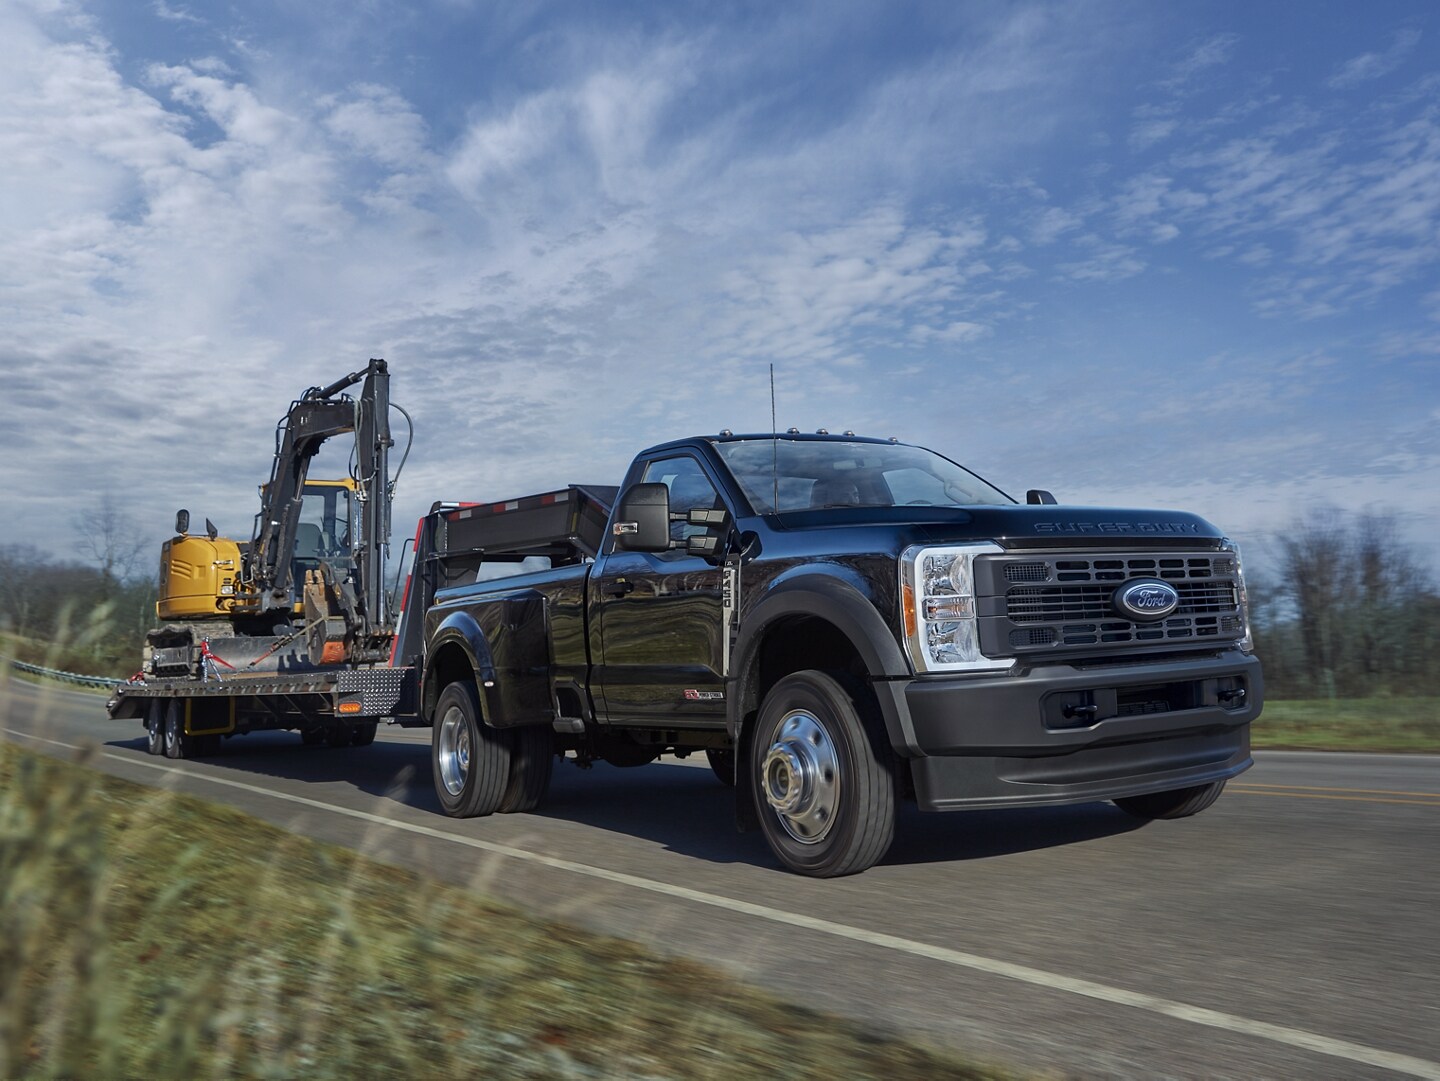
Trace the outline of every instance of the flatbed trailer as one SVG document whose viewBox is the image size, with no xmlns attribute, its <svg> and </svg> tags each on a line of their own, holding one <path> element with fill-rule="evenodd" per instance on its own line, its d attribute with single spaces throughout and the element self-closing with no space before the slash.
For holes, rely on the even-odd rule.
<svg viewBox="0 0 1440 1081">
<path fill-rule="evenodd" d="M 413 567 L 399 612 L 387 663 L 328 665 L 311 663 L 303 634 L 203 639 L 177 659 L 185 674 L 144 676 L 116 688 L 106 705 L 111 718 L 140 720 L 147 730 L 149 752 L 177 758 L 214 753 L 223 739 L 256 731 L 296 730 L 306 745 L 361 746 L 371 743 L 379 724 L 421 727 L 431 723 L 420 706 L 419 681 L 424 663 L 424 617 L 438 589 L 475 580 L 498 563 L 508 568 L 527 559 L 580 563 L 594 558 L 617 489 L 579 485 L 501 503 L 436 503 L 416 526 Z"/>
</svg>

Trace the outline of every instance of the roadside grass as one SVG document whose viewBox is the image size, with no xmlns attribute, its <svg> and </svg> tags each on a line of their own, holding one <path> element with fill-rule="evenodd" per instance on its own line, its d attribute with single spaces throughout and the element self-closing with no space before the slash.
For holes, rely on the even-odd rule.
<svg viewBox="0 0 1440 1081">
<path fill-rule="evenodd" d="M 552 923 L 342 849 L 309 841 L 229 808 L 128 782 L 0 742 L 0 1077 L 663 1077 L 710 1078 L 755 1077 L 996 1078 L 1010 1075 L 895 1036 L 781 1001 L 698 964 L 659 958 L 632 944 Z"/>
<path fill-rule="evenodd" d="M 1440 753 L 1440 697 L 1381 697 L 1358 699 L 1266 700 L 1260 719 L 1252 726 L 1252 746 L 1259 749 L 1293 749 L 1382 752 Z"/>
</svg>

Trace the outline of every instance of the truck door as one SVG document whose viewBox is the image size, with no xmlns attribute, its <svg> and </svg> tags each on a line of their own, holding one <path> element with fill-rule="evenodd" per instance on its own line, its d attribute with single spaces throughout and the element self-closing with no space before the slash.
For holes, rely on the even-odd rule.
<svg viewBox="0 0 1440 1081">
<path fill-rule="evenodd" d="M 680 548 L 661 553 L 615 552 L 612 536 L 590 582 L 598 609 L 601 662 L 593 678 L 610 723 L 723 725 L 725 716 L 720 568 Z M 672 512 L 724 507 L 721 496 L 698 458 L 683 453 L 648 462 L 641 480 L 664 483 L 669 488 Z M 673 521 L 672 540 L 681 540 L 703 528 Z"/>
</svg>

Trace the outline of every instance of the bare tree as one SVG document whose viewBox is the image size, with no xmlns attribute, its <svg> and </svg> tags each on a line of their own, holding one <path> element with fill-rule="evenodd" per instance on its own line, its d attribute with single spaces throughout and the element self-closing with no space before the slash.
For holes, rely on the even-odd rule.
<svg viewBox="0 0 1440 1081">
<path fill-rule="evenodd" d="M 101 499 L 96 511 L 80 514 L 76 520 L 79 550 L 97 563 L 109 590 L 132 577 L 151 549 L 151 545 L 130 516 L 120 507 L 112 496 L 108 494 Z"/>
<path fill-rule="evenodd" d="M 1370 509 L 1356 514 L 1325 506 L 1296 519 L 1275 538 L 1280 554 L 1280 594 L 1288 602 L 1290 621 L 1271 617 L 1266 629 L 1271 647 L 1280 653 L 1288 640 L 1298 644 L 1299 664 L 1306 685 L 1300 690 L 1328 697 L 1410 689 L 1428 681 L 1435 664 L 1429 646 L 1434 637 L 1435 598 L 1429 578 L 1413 550 L 1402 540 L 1395 515 Z M 1280 656 L 1279 671 L 1286 670 L 1288 657 Z"/>
</svg>

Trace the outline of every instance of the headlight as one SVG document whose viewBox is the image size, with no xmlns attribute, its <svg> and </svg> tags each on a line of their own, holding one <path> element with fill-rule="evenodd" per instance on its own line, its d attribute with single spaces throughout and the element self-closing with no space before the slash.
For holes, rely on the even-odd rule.
<svg viewBox="0 0 1440 1081">
<path fill-rule="evenodd" d="M 953 671 L 1002 671 L 1010 668 L 1014 661 L 989 659 L 980 652 L 974 579 L 974 561 L 977 556 L 1003 552 L 997 545 L 986 543 L 940 547 L 911 547 L 901 554 L 900 567 L 903 629 L 907 651 L 917 673 Z"/>
<path fill-rule="evenodd" d="M 1248 592 L 1245 582 L 1240 547 L 1236 542 L 1227 538 L 1221 541 L 1221 549 L 1229 552 L 1234 556 L 1236 568 L 1236 586 L 1240 617 L 1243 630 L 1242 636 L 1236 643 L 1237 647 L 1247 653 L 1252 652 L 1254 647 L 1248 603 Z"/>
</svg>

